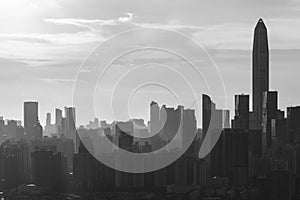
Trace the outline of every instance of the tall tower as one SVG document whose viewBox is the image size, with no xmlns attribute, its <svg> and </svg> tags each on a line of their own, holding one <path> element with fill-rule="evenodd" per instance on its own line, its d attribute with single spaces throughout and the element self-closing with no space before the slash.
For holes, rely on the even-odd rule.
<svg viewBox="0 0 300 200">
<path fill-rule="evenodd" d="M 33 139 L 34 137 L 35 128 L 34 127 L 38 122 L 38 102 L 24 102 L 24 126 L 26 134 L 28 139 Z"/>
<path fill-rule="evenodd" d="M 67 132 L 65 136 L 70 139 L 74 139 L 76 134 L 76 119 L 75 108 L 73 107 L 65 107 L 65 116 L 67 125 L 66 129 L 67 127 Z"/>
<path fill-rule="evenodd" d="M 264 153 L 265 151 L 266 148 L 271 148 L 272 146 L 272 142 L 271 125 L 271 121 L 272 119 L 276 119 L 278 115 L 278 92 L 276 91 L 268 91 L 263 93 L 263 110 L 262 129 L 263 136 L 262 139 L 262 149 Z"/>
<path fill-rule="evenodd" d="M 46 116 L 46 126 L 50 126 L 51 124 L 51 113 L 47 113 Z"/>
<path fill-rule="evenodd" d="M 150 131 L 151 135 L 153 135 L 157 134 L 160 130 L 160 110 L 159 106 L 156 102 L 152 101 L 150 105 Z"/>
<path fill-rule="evenodd" d="M 55 110 L 55 122 L 56 130 L 56 134 L 61 135 L 62 133 L 62 110 L 61 110 L 57 108 Z"/>
<path fill-rule="evenodd" d="M 269 55 L 268 40 L 267 29 L 262 19 L 259 20 L 255 28 L 254 35 L 252 62 L 253 66 L 253 91 L 252 89 L 253 95 L 253 112 L 256 119 L 255 126 L 260 129 L 262 125 L 262 118 L 263 96 L 263 92 L 268 91 L 269 89 Z"/>
<path fill-rule="evenodd" d="M 215 112 L 216 108 L 216 106 L 215 104 L 208 95 L 204 94 L 202 96 L 202 123 L 203 135 L 205 136 L 207 133 L 210 125 L 213 112 Z"/>
<path fill-rule="evenodd" d="M 245 129 L 249 129 L 249 95 L 246 95 L 242 94 L 240 95 L 235 95 L 235 114 L 234 119 L 232 124 L 233 126 L 233 128 Z"/>
</svg>

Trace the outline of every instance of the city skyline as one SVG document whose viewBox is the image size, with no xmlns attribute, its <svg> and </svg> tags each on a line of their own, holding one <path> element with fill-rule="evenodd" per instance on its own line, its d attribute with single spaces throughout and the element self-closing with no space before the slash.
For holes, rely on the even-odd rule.
<svg viewBox="0 0 300 200">
<path fill-rule="evenodd" d="M 72 106 L 57 105 L 45 114 L 39 111 L 43 105 L 42 101 L 23 101 L 23 127 L 19 121 L 10 120 L 0 117 L 0 196 L 4 199 L 16 198 L 79 199 L 99 198 L 108 199 L 163 199 L 194 200 L 221 199 L 232 200 L 236 199 L 255 200 L 296 200 L 300 198 L 300 100 L 293 106 L 281 102 L 286 93 L 271 84 L 274 71 L 270 47 L 273 43 L 269 37 L 272 33 L 267 22 L 259 18 L 252 31 L 252 57 L 249 61 L 252 70 L 247 71 L 252 78 L 249 82 L 236 70 L 229 74 L 232 79 L 238 78 L 238 85 L 249 83 L 253 88 L 249 93 L 237 87 L 231 88 L 233 94 L 225 92 L 227 86 L 222 69 L 200 44 L 186 35 L 181 33 L 160 28 L 144 28 L 125 31 L 100 45 L 91 52 L 78 71 L 74 85 Z M 127 12 L 126 16 L 110 21 L 96 21 L 96 23 L 115 25 L 119 23 L 134 23 L 135 15 Z M 170 40 L 174 43 L 165 45 L 164 40 Z M 95 23 L 90 21 L 81 20 L 80 23 Z M 234 105 L 226 103 L 228 97 Z M 46 120 L 45 128 L 40 124 Z M 280 73 L 291 79 L 286 73 Z M 67 22 L 74 24 L 73 20 Z"/>
<path fill-rule="evenodd" d="M 262 122 L 262 118 L 263 114 L 262 112 L 263 98 L 264 92 L 269 91 L 269 53 L 268 34 L 268 30 L 262 18 L 259 18 L 256 25 L 254 29 L 253 39 L 252 58 L 252 90 L 249 94 L 241 92 L 234 94 L 235 98 L 233 98 L 235 105 L 239 105 L 237 100 L 238 96 L 252 96 L 252 101 L 249 101 L 248 105 L 252 105 L 252 109 L 248 109 L 254 113 L 250 113 L 250 121 L 251 119 L 251 114 L 253 114 L 252 118 L 256 118 L 254 124 L 255 127 L 259 128 Z M 35 105 L 36 108 L 30 110 L 36 113 L 36 119 L 34 124 L 32 121 L 32 126 L 37 122 L 47 125 L 47 121 L 48 122 L 53 120 L 55 125 L 57 121 L 57 117 L 61 117 L 62 113 L 57 113 L 58 110 L 63 111 L 58 108 L 53 108 L 54 112 L 47 112 L 45 117 L 40 116 L 40 118 L 37 117 L 39 112 L 38 105 Z M 141 119 L 145 120 L 149 122 L 151 118 L 151 110 L 147 110 L 148 112 L 148 117 L 144 118 L 135 117 L 135 115 L 131 118 L 120 120 L 107 121 L 107 119 L 100 119 L 101 121 L 106 121 L 112 124 L 118 121 L 126 121 L 134 119 Z M 24 117 L 23 121 L 19 120 L 22 124 L 26 126 L 25 123 L 26 104 L 38 104 L 38 101 L 24 101 L 24 111 L 23 113 Z M 224 108 L 223 111 L 227 110 L 231 111 L 229 117 L 233 119 L 232 116 L 238 116 L 236 108 Z M 86 123 L 80 124 L 76 124 L 76 119 L 74 124 L 78 127 L 82 125 L 85 125 L 92 120 L 99 119 L 96 115 L 95 118 L 90 119 L 86 119 Z M 64 113 L 66 118 L 69 115 L 68 110 L 70 107 L 64 106 Z M 198 128 L 203 128 L 202 119 L 197 119 L 198 123 Z M 183 104 L 173 104 L 172 107 L 181 106 Z M 158 104 L 152 98 L 151 103 Z M 171 105 L 161 104 L 164 106 L 169 106 Z M 286 109 L 292 105 L 285 107 Z M 11 119 L 7 118 L 7 120 L 15 120 Z M 205 93 L 200 95 L 206 95 Z M 74 107 L 73 109 L 74 113 L 75 111 Z M 201 124 L 199 127 L 199 123 Z"/>
<path fill-rule="evenodd" d="M 224 5 L 223 1 L 206 2 L 205 6 L 213 9 L 219 15 L 214 17 L 213 12 L 207 12 L 199 1 L 192 1 L 186 5 L 182 2 L 170 3 L 163 3 L 168 7 L 172 7 L 175 13 L 171 12 L 166 12 L 155 2 L 149 3 L 149 7 L 160 11 L 155 17 L 138 6 L 138 2 L 132 1 L 122 7 L 113 9 L 111 3 L 104 3 L 100 1 L 79 2 L 78 5 L 84 4 L 91 12 L 77 12 L 82 6 L 69 6 L 68 1 L 51 1 L 51 3 L 43 3 L 29 0 L 16 4 L 14 0 L 10 2 L 3 2 L 0 19 L 3 24 L 0 37 L 2 42 L 0 54 L 0 61 L 3 73 L 1 89 L 7 93 L 3 98 L 0 107 L 4 116 L 11 119 L 22 119 L 22 105 L 24 101 L 35 100 L 40 102 L 40 116 L 45 117 L 47 112 L 53 112 L 53 108 L 63 105 L 72 106 L 72 91 L 77 70 L 85 57 L 94 46 L 111 36 L 121 31 L 144 26 L 167 28 L 174 29 L 184 33 L 204 45 L 221 70 L 227 93 L 228 108 L 233 112 L 234 101 L 232 96 L 242 91 L 251 95 L 251 55 L 253 35 L 253 29 L 259 17 L 263 18 L 270 31 L 269 37 L 270 45 L 270 89 L 278 91 L 280 95 L 279 107 L 284 108 L 291 105 L 296 105 L 300 100 L 299 95 L 292 92 L 296 89 L 297 81 L 296 72 L 299 60 L 298 56 L 300 43 L 297 34 L 300 26 L 298 15 L 299 2 L 293 0 L 272 2 L 268 1 L 262 3 L 258 1 L 252 2 L 231 0 Z M 146 118 L 147 110 L 138 111 L 143 107 L 138 105 L 135 113 Z M 16 16 L 12 16 L 7 10 L 18 10 Z M 97 13 L 94 9 L 95 4 L 101 5 Z M 111 118 L 105 113 L 100 118 Z M 80 124 L 87 123 L 87 121 L 79 119 Z M 232 78 L 233 72 L 240 75 Z M 215 98 L 216 103 L 220 105 L 220 100 Z M 90 116 L 81 116 L 85 119 L 90 119 Z M 190 10 L 195 11 L 190 17 Z M 195 8 L 202 10 L 196 12 Z M 240 79 L 246 80 L 240 83 Z M 228 10 L 220 9 L 226 7 Z M 46 123 L 41 119 L 42 124 Z M 171 105 L 175 105 L 172 100 Z M 161 102 L 167 104 L 170 102 Z"/>
<path fill-rule="evenodd" d="M 253 32 L 252 57 L 252 90 L 249 94 L 242 92 L 244 91 L 234 94 L 235 98 L 233 98 L 235 105 L 238 105 L 237 97 L 241 94 L 244 95 L 252 96 L 252 101 L 249 101 L 248 106 L 252 105 L 252 111 L 250 108 L 251 113 L 248 117 L 250 121 L 252 120 L 256 129 L 260 129 L 259 128 L 263 122 L 263 108 L 264 98 L 265 92 L 269 91 L 269 65 L 270 61 L 269 52 L 269 48 L 268 29 L 264 22 L 263 18 L 259 18 Z M 102 119 L 95 115 L 94 118 L 86 119 L 86 123 L 76 123 L 76 119 L 74 125 L 75 126 L 85 125 L 96 118 L 107 122 L 112 124 L 118 121 L 126 121 L 134 119 L 142 119 L 149 122 L 151 119 L 151 111 L 147 110 L 147 117 L 135 116 L 129 116 L 132 118 L 122 119 L 114 119 L 110 121 L 106 119 Z M 39 123 L 47 125 L 47 121 L 54 119 L 55 125 L 57 120 L 57 108 L 53 108 L 56 112 L 46 112 L 45 118 L 41 116 L 38 120 Z M 238 116 L 236 112 L 236 108 L 232 107 L 233 108 L 222 108 L 222 110 L 229 110 L 229 117 L 234 120 L 233 116 Z M 203 128 L 203 119 L 199 119 L 200 115 L 196 113 L 197 125 L 198 128 Z M 24 116 L 23 125 L 25 125 L 25 116 L 26 104 L 34 104 L 38 102 L 32 101 L 25 101 L 24 104 L 24 110 L 23 114 Z M 65 107 L 65 117 L 70 115 L 68 109 L 73 107 Z M 173 104 L 172 107 L 180 106 L 184 106 L 184 104 Z M 277 94 L 276 101 L 278 105 L 280 95 Z M 195 105 L 195 101 L 191 106 L 186 108 L 192 109 Z M 35 110 L 36 115 L 38 115 L 38 110 L 40 110 L 36 108 L 30 110 Z M 289 107 L 294 106 L 292 105 L 285 106 L 283 111 Z M 151 98 L 151 104 L 156 102 Z M 213 96 L 213 101 L 218 101 Z M 171 105 L 161 104 L 165 106 L 169 106 Z M 72 112 L 76 112 L 74 107 Z M 203 93 L 199 95 L 207 95 Z M 279 92 L 275 89 L 276 93 Z M 33 125 L 36 123 L 32 123 L 32 127 Z M 57 133 L 57 128 L 55 128 L 55 129 Z"/>
</svg>

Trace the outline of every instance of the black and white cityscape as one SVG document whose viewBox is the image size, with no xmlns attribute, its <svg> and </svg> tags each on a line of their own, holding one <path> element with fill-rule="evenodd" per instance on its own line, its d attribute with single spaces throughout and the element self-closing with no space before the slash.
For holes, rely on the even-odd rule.
<svg viewBox="0 0 300 200">
<path fill-rule="evenodd" d="M 1 199 L 78 199 L 129 200 L 146 199 L 161 200 L 165 199 L 200 200 L 222 199 L 227 200 L 293 200 L 300 199 L 300 100 L 298 105 L 279 108 L 280 93 L 269 88 L 270 71 L 268 29 L 263 19 L 259 19 L 254 30 L 252 56 L 252 93 L 248 94 L 242 91 L 230 97 L 234 104 L 234 108 L 224 109 L 219 108 L 213 97 L 207 94 L 201 94 L 202 102 L 200 109 L 202 119 L 197 118 L 195 109 L 179 105 L 172 107 L 153 100 L 148 104 L 149 122 L 147 119 L 133 118 L 126 121 L 115 121 L 109 122 L 105 119 L 96 118 L 85 125 L 81 125 L 76 121 L 77 117 L 76 107 L 67 107 L 52 108 L 53 112 L 46 113 L 46 117 L 39 115 L 39 109 L 44 105 L 36 101 L 23 101 L 23 120 L 8 119 L 4 116 L 0 118 L 0 177 Z M 145 154 L 162 150 L 166 152 L 153 157 L 150 161 L 139 163 L 119 154 L 120 150 L 137 154 Z M 137 173 L 129 173 L 130 169 L 142 165 L 141 169 L 150 168 L 162 160 L 167 160 L 180 149 L 183 151 L 178 158 L 162 167 Z M 106 148 L 106 152 L 99 150 L 95 144 L 101 147 L 106 145 L 105 141 L 110 141 L 115 148 Z M 117 162 L 111 165 L 100 161 L 98 155 L 103 159 L 112 158 Z M 205 144 L 209 147 L 203 157 L 199 153 Z M 127 166 L 128 171 L 113 167 L 118 162 L 118 166 Z M 188 135 L 192 138 L 191 142 L 187 141 Z M 200 119 L 202 126 L 197 125 Z M 242 78 L 239 82 L 247 82 Z M 172 147 L 168 145 L 175 141 Z"/>
</svg>

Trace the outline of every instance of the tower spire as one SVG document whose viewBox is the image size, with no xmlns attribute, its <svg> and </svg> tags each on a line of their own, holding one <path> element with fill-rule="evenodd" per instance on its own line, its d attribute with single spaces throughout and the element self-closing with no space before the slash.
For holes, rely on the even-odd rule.
<svg viewBox="0 0 300 200">
<path fill-rule="evenodd" d="M 262 19 L 260 18 L 255 28 L 254 33 L 253 50 L 252 55 L 253 75 L 252 73 L 253 83 L 253 91 L 252 89 L 253 97 L 253 111 L 255 115 L 256 121 L 256 127 L 261 129 L 262 119 L 263 96 L 263 92 L 270 90 L 269 89 L 269 52 L 268 41 L 267 28 L 264 23 Z"/>
</svg>

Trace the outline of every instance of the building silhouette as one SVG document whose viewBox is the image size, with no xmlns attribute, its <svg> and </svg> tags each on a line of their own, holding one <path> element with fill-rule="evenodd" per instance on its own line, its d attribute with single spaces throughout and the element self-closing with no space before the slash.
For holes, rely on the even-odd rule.
<svg viewBox="0 0 300 200">
<path fill-rule="evenodd" d="M 232 128 L 247 129 L 249 129 L 249 95 L 245 95 L 244 94 L 240 95 L 235 95 L 235 114 L 234 119 L 232 122 Z"/>
<path fill-rule="evenodd" d="M 277 143 L 284 143 L 284 144 L 288 142 L 288 138 L 286 132 L 287 134 L 287 120 L 283 118 L 280 118 L 276 119 L 272 119 L 271 122 L 271 128 L 272 144 Z"/>
<path fill-rule="evenodd" d="M 160 120 L 160 110 L 159 106 L 156 102 L 152 101 L 150 105 L 150 131 L 151 135 L 157 134 L 160 129 L 161 125 Z"/>
<path fill-rule="evenodd" d="M 9 189 L 14 188 L 25 182 L 28 182 L 30 179 L 30 171 L 31 173 L 30 166 L 30 148 L 28 144 L 24 141 L 12 139 L 6 141 L 1 144 L 0 151 L 0 170 L 1 186 L 4 189 Z"/>
<path fill-rule="evenodd" d="M 46 150 L 39 150 L 32 153 L 32 162 L 33 176 L 33 180 L 36 185 L 44 187 L 55 191 L 62 191 L 66 183 L 67 163 L 66 158 L 60 152 L 56 153 L 52 151 L 48 150 L 44 149 Z"/>
<path fill-rule="evenodd" d="M 32 139 L 34 138 L 34 134 L 35 130 L 34 126 L 38 123 L 38 102 L 24 102 L 24 126 L 26 134 L 27 139 L 31 140 Z"/>
<path fill-rule="evenodd" d="M 51 113 L 47 113 L 46 116 L 46 126 L 50 126 L 51 124 Z"/>
<path fill-rule="evenodd" d="M 271 124 L 271 120 L 274 119 L 276 119 L 278 114 L 278 92 L 276 91 L 267 91 L 263 93 L 263 116 L 262 127 L 262 131 L 263 139 L 262 137 L 263 149 L 263 153 L 268 147 L 270 150 L 272 143 Z"/>
<path fill-rule="evenodd" d="M 204 136 L 205 136 L 209 128 L 210 122 L 211 122 L 212 114 L 216 108 L 216 106 L 215 104 L 208 95 L 203 94 L 202 97 L 202 127 Z"/>
<path fill-rule="evenodd" d="M 65 107 L 65 118 L 62 118 L 62 126 L 63 132 L 65 137 L 69 139 L 72 139 L 74 143 L 75 151 L 77 154 L 79 147 L 79 142 L 76 129 L 76 115 L 75 108 L 73 107 Z"/>
<path fill-rule="evenodd" d="M 267 29 L 261 18 L 255 28 L 253 50 L 253 110 L 250 111 L 249 95 L 239 94 L 234 97 L 234 116 L 230 129 L 229 118 L 230 114 L 228 110 L 218 109 L 213 97 L 203 94 L 202 99 L 202 129 L 198 127 L 194 110 L 185 108 L 181 105 L 174 107 L 160 106 L 153 100 L 150 105 L 150 120 L 148 124 L 142 119 L 129 119 L 125 121 L 106 122 L 96 119 L 85 126 L 76 127 L 75 107 L 65 107 L 63 117 L 61 109 L 55 109 L 55 125 L 51 125 L 51 114 L 47 113 L 45 132 L 47 127 L 52 127 L 54 135 L 49 136 L 43 136 L 43 129 L 38 121 L 38 102 L 24 102 L 24 128 L 18 120 L 0 118 L 0 139 L 2 143 L 0 147 L 0 185 L 1 191 L 20 191 L 20 186 L 31 187 L 51 189 L 53 194 L 75 194 L 85 199 L 151 199 L 245 199 L 249 200 L 264 199 L 300 199 L 300 106 L 287 107 L 287 117 L 284 111 L 278 109 L 278 92 L 269 90 L 269 57 Z M 116 170 L 112 167 L 121 166 L 128 169 L 137 166 L 157 165 L 163 159 L 169 156 L 168 152 L 176 151 L 185 146 L 189 146 L 178 159 L 161 169 L 145 173 L 128 173 Z M 151 160 L 137 161 L 116 153 L 120 149 L 137 154 L 162 150 L 157 156 L 153 156 Z M 116 146 L 105 151 L 98 152 L 94 144 L 105 145 L 104 136 Z M 110 167 L 99 161 L 95 155 L 100 155 L 103 159 L 114 158 Z M 200 159 L 199 152 L 203 145 L 208 145 L 206 157 Z M 162 149 L 175 139 L 176 147 Z M 191 135 L 195 139 L 189 144 Z M 136 137 L 142 135 L 146 137 Z"/>
<path fill-rule="evenodd" d="M 65 136 L 70 139 L 73 139 L 75 137 L 76 127 L 76 121 L 75 108 L 73 107 L 65 107 L 65 113 L 66 123 L 66 127 L 67 131 Z"/>
<path fill-rule="evenodd" d="M 253 80 L 252 84 L 253 84 L 252 92 L 253 100 L 253 111 L 256 120 L 255 124 L 256 128 L 261 129 L 262 119 L 263 92 L 270 90 L 269 89 L 269 53 L 268 40 L 267 29 L 262 19 L 259 20 L 255 28 L 254 35 L 253 50 L 252 59 L 253 69 L 252 67 L 253 72 L 252 76 Z"/>
<path fill-rule="evenodd" d="M 42 139 L 43 135 L 43 128 L 39 122 L 37 122 L 34 126 L 33 138 L 36 140 L 38 140 Z"/>
<path fill-rule="evenodd" d="M 300 131 L 300 125 L 299 121 L 300 117 L 300 106 L 297 106 L 293 107 L 288 107 L 287 110 L 287 127 L 288 141 L 290 144 L 294 144 L 297 140 L 297 142 L 300 141 L 299 139 Z"/>
<path fill-rule="evenodd" d="M 55 110 L 55 125 L 56 133 L 57 135 L 61 135 L 62 133 L 62 110 L 61 110 L 57 108 Z"/>
</svg>

